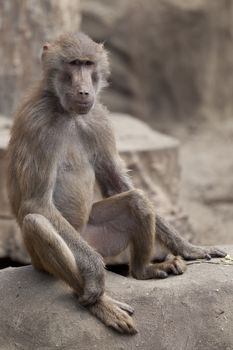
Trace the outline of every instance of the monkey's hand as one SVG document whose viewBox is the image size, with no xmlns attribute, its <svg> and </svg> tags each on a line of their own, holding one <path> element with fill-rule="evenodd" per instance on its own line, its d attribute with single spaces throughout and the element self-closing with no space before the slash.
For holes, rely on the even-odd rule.
<svg viewBox="0 0 233 350">
<path fill-rule="evenodd" d="M 99 255 L 96 251 L 92 251 L 92 254 L 88 256 L 88 261 L 81 273 L 84 280 L 84 285 L 83 294 L 79 298 L 80 303 L 85 306 L 94 304 L 99 298 L 103 295 L 105 287 L 105 269 L 104 262 L 100 254 Z"/>
<path fill-rule="evenodd" d="M 216 258 L 224 257 L 228 254 L 226 252 L 216 247 L 205 247 L 188 244 L 189 245 L 185 245 L 184 249 L 179 253 L 185 260 L 205 259 L 211 260 L 209 259 L 213 258 L 211 257 Z"/>
</svg>

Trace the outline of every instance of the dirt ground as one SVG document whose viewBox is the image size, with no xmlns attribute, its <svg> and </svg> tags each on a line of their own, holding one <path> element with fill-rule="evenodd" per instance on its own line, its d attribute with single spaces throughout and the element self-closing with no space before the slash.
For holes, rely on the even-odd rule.
<svg viewBox="0 0 233 350">
<path fill-rule="evenodd" d="M 189 215 L 191 224 L 195 232 L 195 242 L 203 244 L 225 244 L 233 243 L 233 118 L 222 121 L 218 120 L 212 120 L 199 121 L 194 124 L 177 122 L 162 127 L 163 131 L 178 138 L 181 144 L 180 153 L 181 175 L 181 179 L 180 201 L 184 209 Z"/>
</svg>

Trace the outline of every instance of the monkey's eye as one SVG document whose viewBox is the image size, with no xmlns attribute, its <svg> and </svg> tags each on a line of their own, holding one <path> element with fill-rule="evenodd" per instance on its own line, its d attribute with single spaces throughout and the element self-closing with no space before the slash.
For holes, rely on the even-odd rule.
<svg viewBox="0 0 233 350">
<path fill-rule="evenodd" d="M 93 66 L 94 64 L 94 62 L 89 60 L 85 61 L 82 63 L 86 66 Z"/>
<path fill-rule="evenodd" d="M 70 65 L 74 65 L 79 66 L 81 65 L 81 62 L 77 59 L 75 60 L 73 60 L 69 62 Z"/>
<path fill-rule="evenodd" d="M 82 66 L 80 65 L 89 66 L 95 65 L 94 64 L 94 62 L 89 60 L 83 61 L 78 60 L 80 59 L 76 59 L 69 62 L 70 65 Z"/>
</svg>

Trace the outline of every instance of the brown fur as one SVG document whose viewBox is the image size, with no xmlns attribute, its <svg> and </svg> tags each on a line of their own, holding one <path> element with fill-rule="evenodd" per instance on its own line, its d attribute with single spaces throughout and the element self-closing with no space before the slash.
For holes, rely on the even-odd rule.
<svg viewBox="0 0 233 350">
<path fill-rule="evenodd" d="M 94 42 L 83 33 L 73 34 L 68 33 L 49 44 L 44 45 L 42 57 L 43 76 L 38 85 L 25 100 L 17 113 L 12 131 L 8 154 L 8 182 L 9 196 L 13 211 L 21 228 L 24 241 L 35 267 L 47 271 L 68 283 L 77 292 L 80 302 L 107 325 L 119 331 L 134 334 L 136 330 L 131 318 L 132 308 L 109 297 L 104 293 L 105 272 L 103 259 L 118 255 L 130 246 L 130 269 L 133 276 L 142 279 L 167 277 L 168 273 L 179 274 L 184 272 L 186 265 L 180 257 L 170 256 L 163 263 L 152 264 L 153 249 L 157 241 L 175 255 L 180 255 L 185 258 L 206 257 L 211 251 L 192 246 L 184 240 L 158 216 L 156 225 L 154 208 L 144 193 L 134 188 L 117 151 L 112 127 L 108 119 L 108 110 L 99 103 L 99 92 L 105 84 L 109 71 L 107 54 L 102 45 Z M 94 186 L 97 181 L 104 197 L 108 197 L 93 205 Z M 212 250 L 213 255 L 225 255 L 220 250 Z M 155 225 L 158 229 L 155 237 Z"/>
</svg>

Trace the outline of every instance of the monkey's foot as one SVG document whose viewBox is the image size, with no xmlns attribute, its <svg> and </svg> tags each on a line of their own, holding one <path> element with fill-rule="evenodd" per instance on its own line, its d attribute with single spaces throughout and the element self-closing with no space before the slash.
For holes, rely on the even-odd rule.
<svg viewBox="0 0 233 350">
<path fill-rule="evenodd" d="M 130 334 L 132 335 L 137 333 L 137 329 L 136 329 L 132 319 L 127 312 L 126 312 L 121 308 L 128 304 L 118 302 L 122 305 L 119 308 L 116 304 L 116 301 L 105 295 L 103 295 L 95 304 L 88 306 L 89 311 L 98 318 L 107 326 L 112 328 L 118 332 L 124 334 Z"/>
<path fill-rule="evenodd" d="M 190 244 L 187 246 L 186 246 L 180 254 L 185 260 L 207 259 L 209 260 L 213 257 L 214 258 L 221 258 L 226 256 L 227 254 L 226 252 L 216 247 L 205 247 L 197 246 Z"/>
<path fill-rule="evenodd" d="M 168 255 L 167 260 L 161 263 L 161 269 L 167 273 L 170 274 L 170 273 L 176 275 L 183 274 L 187 268 L 187 266 L 183 259 L 179 256 Z"/>
<path fill-rule="evenodd" d="M 132 271 L 133 278 L 134 277 L 138 279 L 146 279 L 161 278 L 159 279 L 167 278 L 169 273 L 170 274 L 174 274 L 176 275 L 183 274 L 187 267 L 184 261 L 180 256 L 176 256 L 170 255 L 166 261 L 159 263 L 151 264 L 138 271 Z"/>
</svg>

